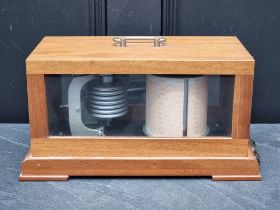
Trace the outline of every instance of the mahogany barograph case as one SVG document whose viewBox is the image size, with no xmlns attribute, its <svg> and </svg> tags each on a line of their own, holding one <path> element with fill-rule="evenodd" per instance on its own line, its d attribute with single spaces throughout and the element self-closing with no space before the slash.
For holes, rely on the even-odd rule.
<svg viewBox="0 0 280 210">
<path fill-rule="evenodd" d="M 30 150 L 23 161 L 20 180 L 66 180 L 71 176 L 210 176 L 214 180 L 261 180 L 259 162 L 251 143 L 249 134 L 254 68 L 254 60 L 236 37 L 188 37 L 184 36 L 162 37 L 104 37 L 45 37 L 26 60 L 26 66 L 31 142 Z"/>
</svg>

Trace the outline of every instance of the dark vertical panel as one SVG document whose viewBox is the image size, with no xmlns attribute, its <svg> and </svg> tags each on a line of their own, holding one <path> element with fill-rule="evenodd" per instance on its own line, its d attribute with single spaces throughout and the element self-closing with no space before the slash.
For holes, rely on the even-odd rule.
<svg viewBox="0 0 280 210">
<path fill-rule="evenodd" d="M 30 0 L 26 1 L 20 0 L 1 0 L 0 3 L 0 122 L 28 122 L 27 101 L 26 90 L 25 67 L 25 60 L 32 50 L 45 35 L 89 35 L 90 31 L 89 14 L 89 0 L 40 0 Z"/>
<path fill-rule="evenodd" d="M 140 0 L 142 1 L 134 0 L 107 0 L 107 31 L 108 35 L 160 35 L 161 27 L 161 0 Z"/>
<path fill-rule="evenodd" d="M 252 119 L 253 122 L 280 122 L 280 46 L 280 29 L 279 25 L 280 15 L 280 4 L 279 0 L 271 0 L 267 1 L 261 0 L 230 0 L 226 1 L 214 0 L 210 1 L 200 0 L 180 0 L 178 8 L 178 35 L 235 35 L 239 37 L 242 42 L 254 57 L 256 61 Z"/>
<path fill-rule="evenodd" d="M 106 35 L 107 33 L 107 0 L 89 0 L 90 6 L 89 4 L 90 14 L 90 34 L 93 35 L 99 35 L 97 36 Z"/>
<path fill-rule="evenodd" d="M 162 35 L 167 35 L 171 36 L 172 35 L 176 35 L 178 31 L 178 25 L 177 27 L 178 20 L 177 22 L 178 17 L 177 17 L 179 13 L 178 12 L 178 0 L 162 0 L 162 23 L 161 27 Z"/>
</svg>

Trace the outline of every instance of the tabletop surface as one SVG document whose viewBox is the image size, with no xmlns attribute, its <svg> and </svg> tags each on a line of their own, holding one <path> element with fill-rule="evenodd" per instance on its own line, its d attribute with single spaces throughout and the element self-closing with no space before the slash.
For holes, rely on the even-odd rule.
<svg viewBox="0 0 280 210">
<path fill-rule="evenodd" d="M 251 138 L 256 141 L 257 149 L 261 158 L 261 173 L 264 181 L 239 181 L 226 182 L 220 181 L 214 182 L 210 178 L 204 177 L 197 178 L 191 177 L 172 178 L 152 177 L 128 177 L 124 178 L 112 177 L 87 177 L 72 178 L 68 181 L 64 182 L 20 182 L 17 180 L 20 173 L 20 165 L 29 147 L 29 125 L 25 124 L 0 124 L 0 196 L 0 209 L 65 209 L 69 210 L 74 209 L 163 209 L 201 209 L 205 210 L 209 209 L 232 209 L 236 210 L 243 209 L 280 209 L 280 124 L 253 124 L 251 127 Z"/>
</svg>

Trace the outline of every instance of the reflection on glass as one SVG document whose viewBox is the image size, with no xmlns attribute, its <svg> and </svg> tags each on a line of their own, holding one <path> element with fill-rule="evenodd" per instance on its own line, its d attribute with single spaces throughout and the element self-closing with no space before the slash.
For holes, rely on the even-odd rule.
<svg viewBox="0 0 280 210">
<path fill-rule="evenodd" d="M 232 101 L 234 76 L 208 76 L 172 75 L 45 75 L 46 82 L 48 113 L 49 135 L 72 136 L 140 136 L 163 137 L 190 137 L 213 136 L 230 136 L 231 132 Z"/>
</svg>

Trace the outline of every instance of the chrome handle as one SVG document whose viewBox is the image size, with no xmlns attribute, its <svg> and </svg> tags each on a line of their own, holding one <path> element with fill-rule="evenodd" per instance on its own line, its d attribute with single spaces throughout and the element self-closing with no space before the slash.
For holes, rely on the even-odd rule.
<svg viewBox="0 0 280 210">
<path fill-rule="evenodd" d="M 115 37 L 113 38 L 113 42 L 117 43 L 121 47 L 126 47 L 126 43 L 129 41 L 136 42 L 134 41 L 139 41 L 146 42 L 153 41 L 154 45 L 154 47 L 160 47 L 162 43 L 166 42 L 166 38 L 165 37 L 153 36 L 129 36 L 125 37 Z"/>
</svg>

